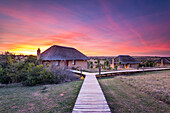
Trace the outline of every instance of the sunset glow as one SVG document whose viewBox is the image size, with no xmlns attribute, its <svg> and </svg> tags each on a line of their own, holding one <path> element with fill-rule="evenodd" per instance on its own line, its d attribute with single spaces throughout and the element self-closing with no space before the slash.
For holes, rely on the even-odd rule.
<svg viewBox="0 0 170 113">
<path fill-rule="evenodd" d="M 0 0 L 0 52 L 4 52 L 6 51 L 13 52 L 17 54 L 31 54 L 35 55 L 38 48 L 42 51 L 53 45 L 59 45 L 64 46 L 73 47 L 81 51 L 86 55 L 91 56 L 114 56 L 122 54 L 126 54 L 139 56 L 144 55 L 166 56 L 170 56 L 170 0 L 114 0 L 49 0 Z"/>
</svg>

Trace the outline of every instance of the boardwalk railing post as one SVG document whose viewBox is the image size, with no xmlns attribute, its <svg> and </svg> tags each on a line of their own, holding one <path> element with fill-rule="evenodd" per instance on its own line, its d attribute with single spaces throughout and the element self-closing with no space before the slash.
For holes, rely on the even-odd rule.
<svg viewBox="0 0 170 113">
<path fill-rule="evenodd" d="M 82 76 L 82 71 L 83 69 L 81 67 L 81 78 Z"/>
<path fill-rule="evenodd" d="M 99 78 L 101 78 L 101 65 L 99 63 Z"/>
<path fill-rule="evenodd" d="M 143 72 L 144 74 L 144 66 L 142 66 Z"/>
</svg>

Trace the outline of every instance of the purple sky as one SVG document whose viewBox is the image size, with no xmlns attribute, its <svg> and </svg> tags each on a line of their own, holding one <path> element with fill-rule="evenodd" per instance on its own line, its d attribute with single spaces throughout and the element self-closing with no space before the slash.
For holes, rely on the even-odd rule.
<svg viewBox="0 0 170 113">
<path fill-rule="evenodd" d="M 0 51 L 2 52 L 7 51 L 14 52 L 18 54 L 22 53 L 25 54 L 36 54 L 37 48 L 41 48 L 42 51 L 53 45 L 70 46 L 75 48 L 81 51 L 87 55 L 98 55 L 107 56 L 125 54 L 134 55 L 138 56 L 142 55 L 170 56 L 170 0 L 0 0 Z"/>
</svg>

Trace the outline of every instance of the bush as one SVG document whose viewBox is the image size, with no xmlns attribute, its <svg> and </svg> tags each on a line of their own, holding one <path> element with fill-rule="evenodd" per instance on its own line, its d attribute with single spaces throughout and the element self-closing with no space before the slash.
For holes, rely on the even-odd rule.
<svg viewBox="0 0 170 113">
<path fill-rule="evenodd" d="M 31 63 L 29 65 L 28 71 L 29 69 L 29 75 L 27 75 L 27 79 L 23 82 L 23 85 L 29 86 L 33 86 L 39 84 L 45 84 L 54 83 L 56 84 L 70 81 L 80 78 L 72 73 L 72 72 L 65 69 L 59 68 L 55 69 L 54 73 L 53 71 L 52 73 L 48 68 L 44 68 L 42 64 L 40 65 L 38 65 L 36 66 Z"/>
<path fill-rule="evenodd" d="M 93 66 L 93 62 L 91 61 L 89 61 L 89 66 L 92 70 Z"/>
<path fill-rule="evenodd" d="M 29 63 L 28 72 L 27 78 L 23 83 L 23 85 L 29 86 L 33 86 L 37 84 L 40 84 L 53 83 L 54 80 L 53 79 L 52 71 L 51 73 L 50 70 L 49 70 L 45 68 L 44 68 L 42 64 L 40 65 L 35 66 L 33 63 Z"/>
<path fill-rule="evenodd" d="M 6 74 L 8 73 L 6 73 L 7 71 L 2 68 L 0 68 L 0 82 L 3 84 L 7 84 L 12 83 L 12 80 L 10 76 Z"/>
<path fill-rule="evenodd" d="M 80 68 L 78 67 L 73 67 L 70 69 L 77 70 Z"/>
<path fill-rule="evenodd" d="M 114 67 L 116 71 L 118 67 L 118 66 L 116 64 Z"/>
<path fill-rule="evenodd" d="M 35 56 L 29 55 L 31 56 L 27 56 L 29 57 L 25 60 L 25 63 L 31 63 L 38 64 L 37 57 Z"/>
<path fill-rule="evenodd" d="M 55 79 L 54 83 L 61 83 L 74 80 L 78 79 L 79 77 L 74 74 L 70 71 L 65 69 L 64 67 L 64 69 L 60 68 L 58 68 L 53 72 L 54 76 L 54 81 Z"/>
<path fill-rule="evenodd" d="M 107 69 L 111 70 L 113 68 L 109 66 L 109 68 Z"/>
<path fill-rule="evenodd" d="M 2 57 L 3 61 L 1 61 L 1 63 L 3 67 L 0 71 L 1 71 L 0 74 L 1 72 L 0 77 L 0 82 L 4 84 L 15 83 L 22 82 L 20 81 L 24 80 L 25 76 L 21 76 L 24 74 L 21 73 L 23 68 L 23 64 L 24 66 L 23 62 L 18 62 L 16 61 L 14 56 L 5 55 Z"/>
<path fill-rule="evenodd" d="M 6 54 L 1 56 L 3 60 L 0 59 L 0 83 L 5 84 L 22 82 L 23 84 L 24 85 L 29 86 L 33 86 L 39 84 L 59 83 L 70 81 L 71 81 L 80 77 L 75 76 L 73 73 L 65 69 L 60 68 L 56 69 L 54 67 L 55 71 L 51 71 L 48 66 L 46 69 L 41 63 L 40 65 L 40 61 L 37 61 L 35 56 L 29 56 L 25 61 L 19 60 L 15 60 L 15 55 L 9 54 L 11 53 L 6 53 Z M 78 69 L 78 68 L 79 67 L 75 68 Z"/>
</svg>

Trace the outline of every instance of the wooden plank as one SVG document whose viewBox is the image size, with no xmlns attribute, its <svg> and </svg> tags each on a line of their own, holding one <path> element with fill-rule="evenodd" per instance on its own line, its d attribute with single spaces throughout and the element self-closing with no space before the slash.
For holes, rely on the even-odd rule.
<svg viewBox="0 0 170 113">
<path fill-rule="evenodd" d="M 110 108 L 108 109 L 104 109 L 106 108 L 102 109 L 103 108 L 92 109 L 84 108 L 86 109 L 76 109 L 76 108 L 72 111 L 77 111 L 82 112 L 80 111 L 93 112 L 93 111 L 96 112 L 96 111 L 100 112 L 104 111 L 105 113 L 106 111 L 110 112 Z"/>
<path fill-rule="evenodd" d="M 90 112 L 99 113 L 111 113 L 110 109 L 105 98 L 100 86 L 96 78 L 96 75 L 98 75 L 98 73 L 94 73 L 82 72 L 85 76 L 85 78 L 80 91 L 75 104 L 73 109 L 72 113 L 86 113 Z M 127 70 L 115 71 L 105 72 L 101 72 L 101 74 L 105 74 L 105 75 L 109 74 L 126 73 L 143 72 L 143 70 L 139 69 L 141 70 Z M 150 71 L 166 70 L 170 70 L 170 68 L 156 68 L 152 69 L 146 69 L 144 70 L 145 72 Z M 72 70 L 71 70 L 72 72 L 77 73 L 81 73 L 80 71 Z"/>
<path fill-rule="evenodd" d="M 115 71 L 101 72 L 101 75 L 114 74 L 121 73 L 130 72 L 128 73 L 135 72 L 143 72 L 143 69 L 136 69 L 132 70 L 127 70 Z M 149 69 L 144 69 L 144 72 L 151 71 L 155 71 L 166 70 L 170 70 L 170 68 L 153 68 Z M 86 75 L 91 75 L 89 74 L 94 75 L 99 75 L 99 73 L 94 73 L 82 72 L 85 76 Z M 69 70 L 72 71 L 74 73 L 79 73 L 80 75 L 81 72 L 76 70 Z"/>
<path fill-rule="evenodd" d="M 95 74 L 87 74 L 81 88 L 80 92 L 78 96 L 72 112 L 73 113 L 83 113 L 92 112 L 105 113 L 103 112 L 111 113 L 110 109 L 105 98 L 98 82 L 95 76 Z"/>
<path fill-rule="evenodd" d="M 103 112 L 95 111 L 90 112 L 88 111 L 80 111 L 82 112 L 78 111 L 74 111 L 71 113 L 110 113 L 110 111 L 101 111 Z"/>
</svg>

